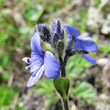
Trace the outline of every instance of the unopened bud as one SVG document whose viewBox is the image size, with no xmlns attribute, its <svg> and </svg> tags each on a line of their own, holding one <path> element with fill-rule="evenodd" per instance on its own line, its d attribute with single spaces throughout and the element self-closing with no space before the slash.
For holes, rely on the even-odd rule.
<svg viewBox="0 0 110 110">
<path fill-rule="evenodd" d="M 62 56 L 64 48 L 64 42 L 60 40 L 58 40 L 57 48 L 58 52 L 59 55 Z"/>
</svg>

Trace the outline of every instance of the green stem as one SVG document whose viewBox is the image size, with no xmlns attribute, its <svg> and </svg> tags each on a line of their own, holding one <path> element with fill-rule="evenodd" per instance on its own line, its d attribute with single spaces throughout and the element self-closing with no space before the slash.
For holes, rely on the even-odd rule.
<svg viewBox="0 0 110 110">
<path fill-rule="evenodd" d="M 59 58 L 61 69 L 61 77 L 66 77 L 65 66 L 63 60 L 61 56 L 59 56 Z"/>
<path fill-rule="evenodd" d="M 65 98 L 61 98 L 63 110 L 69 110 L 68 101 L 67 97 L 65 100 Z"/>
</svg>

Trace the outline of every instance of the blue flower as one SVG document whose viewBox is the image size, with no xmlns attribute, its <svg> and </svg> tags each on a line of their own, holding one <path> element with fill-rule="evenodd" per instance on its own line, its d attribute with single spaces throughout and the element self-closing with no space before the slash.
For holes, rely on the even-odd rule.
<svg viewBox="0 0 110 110">
<path fill-rule="evenodd" d="M 93 40 L 91 37 L 83 35 L 79 35 L 79 32 L 77 28 L 76 27 L 64 24 L 65 30 L 66 30 L 68 34 L 69 40 L 68 44 L 67 49 L 68 50 L 72 52 L 77 53 L 79 49 L 80 51 L 81 49 L 81 53 L 78 53 L 89 62 L 93 64 L 97 63 L 96 62 L 94 58 L 87 54 L 87 53 L 92 52 L 94 52 L 98 50 L 98 46 L 97 45 Z"/>
<path fill-rule="evenodd" d="M 31 54 L 31 58 L 26 58 L 28 57 L 23 58 L 23 62 L 24 61 L 28 63 L 30 63 L 30 65 L 26 67 L 26 69 L 30 68 L 30 73 L 33 73 L 30 78 L 27 84 L 27 87 L 31 87 L 32 86 L 40 79 L 43 74 L 44 71 L 44 74 L 47 76 L 45 77 L 51 78 L 55 78 L 59 76 L 60 74 L 60 65 L 56 58 L 54 57 L 52 53 L 48 51 L 44 52 L 41 50 L 40 39 L 39 34 L 36 32 L 33 36 L 31 40 L 31 48 L 33 52 Z"/>
</svg>

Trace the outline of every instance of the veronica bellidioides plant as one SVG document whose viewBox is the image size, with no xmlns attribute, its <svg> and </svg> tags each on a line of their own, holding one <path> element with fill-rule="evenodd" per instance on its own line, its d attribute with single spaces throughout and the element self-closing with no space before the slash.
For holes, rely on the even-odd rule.
<svg viewBox="0 0 110 110">
<path fill-rule="evenodd" d="M 43 73 L 44 73 L 46 77 L 53 79 L 54 79 L 54 85 L 57 91 L 60 95 L 63 103 L 63 109 L 65 110 L 69 110 L 67 98 L 69 87 L 70 84 L 68 79 L 66 78 L 66 74 L 65 67 L 69 58 L 74 55 L 78 54 L 80 55 L 89 62 L 93 64 L 96 62 L 94 58 L 89 55 L 88 56 L 89 52 L 94 52 L 98 50 L 97 44 L 95 43 L 91 37 L 83 35 L 79 35 L 79 32 L 77 28 L 76 27 L 64 24 L 62 24 L 60 20 L 55 18 L 54 18 L 51 24 L 51 26 L 49 26 L 46 24 L 39 23 L 37 27 L 37 33 L 36 31 L 31 39 L 31 47 L 32 51 L 31 56 L 30 58 L 26 57 L 22 58 L 24 59 L 22 60 L 31 65 L 25 67 L 26 69 L 30 68 L 30 73 L 32 73 L 32 74 L 27 84 L 27 87 L 30 87 L 34 85 L 41 77 Z M 41 48 L 41 39 L 44 43 L 45 42 L 49 43 L 56 53 L 57 59 L 54 56 L 50 51 L 43 51 Z M 65 35 L 65 31 L 67 32 L 68 36 L 67 38 Z"/>
</svg>

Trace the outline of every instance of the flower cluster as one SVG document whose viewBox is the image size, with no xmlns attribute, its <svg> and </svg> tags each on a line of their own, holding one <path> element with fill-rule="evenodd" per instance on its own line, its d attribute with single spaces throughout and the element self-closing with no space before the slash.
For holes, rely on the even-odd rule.
<svg viewBox="0 0 110 110">
<path fill-rule="evenodd" d="M 30 78 L 27 84 L 27 87 L 30 87 L 34 85 L 41 77 L 43 73 L 49 78 L 57 78 L 60 74 L 60 69 L 61 71 L 61 75 L 65 77 L 66 73 L 65 72 L 65 67 L 67 62 L 69 58 L 70 57 L 76 54 L 79 54 L 89 62 L 93 64 L 95 64 L 95 59 L 87 54 L 90 52 L 94 52 L 97 51 L 98 48 L 96 43 L 95 43 L 91 37 L 83 35 L 79 35 L 79 32 L 77 28 L 76 27 L 64 24 L 62 24 L 60 20 L 55 18 L 52 22 L 51 25 L 52 26 L 49 26 L 46 24 L 39 23 L 37 27 L 37 31 L 33 36 L 31 40 L 31 50 L 32 48 L 31 58 L 24 57 L 23 60 L 24 61 L 29 64 L 31 65 L 27 66 L 26 65 L 26 69 L 30 68 L 30 73 L 33 73 Z M 59 61 L 59 63 L 57 60 L 51 52 L 47 51 L 42 51 L 40 43 L 41 43 L 41 40 L 50 44 L 53 49 L 54 49 Z M 67 32 L 68 36 L 68 41 L 65 36 L 65 31 Z"/>
<path fill-rule="evenodd" d="M 33 36 L 31 40 L 31 48 L 33 52 L 31 54 L 31 58 L 24 57 L 22 60 L 28 63 L 30 63 L 30 65 L 26 67 L 26 69 L 30 68 L 30 73 L 33 73 L 30 78 L 27 84 L 27 87 L 31 87 L 32 86 L 39 80 L 43 73 L 44 72 L 46 76 L 46 77 L 51 78 L 55 78 L 59 76 L 60 74 L 60 65 L 57 60 L 53 55 L 52 53 L 48 51 L 44 52 L 42 51 L 40 43 L 40 38 L 38 32 L 36 32 Z"/>
<path fill-rule="evenodd" d="M 77 28 L 73 26 L 67 25 L 66 24 L 64 25 L 69 37 L 69 40 L 68 45 L 66 51 L 66 53 L 70 55 L 71 56 L 72 55 L 79 54 L 89 62 L 93 64 L 97 63 L 96 62 L 94 58 L 88 55 L 89 52 L 94 52 L 98 50 L 97 44 L 95 43 L 91 37 L 83 35 L 79 35 L 79 32 Z"/>
</svg>

